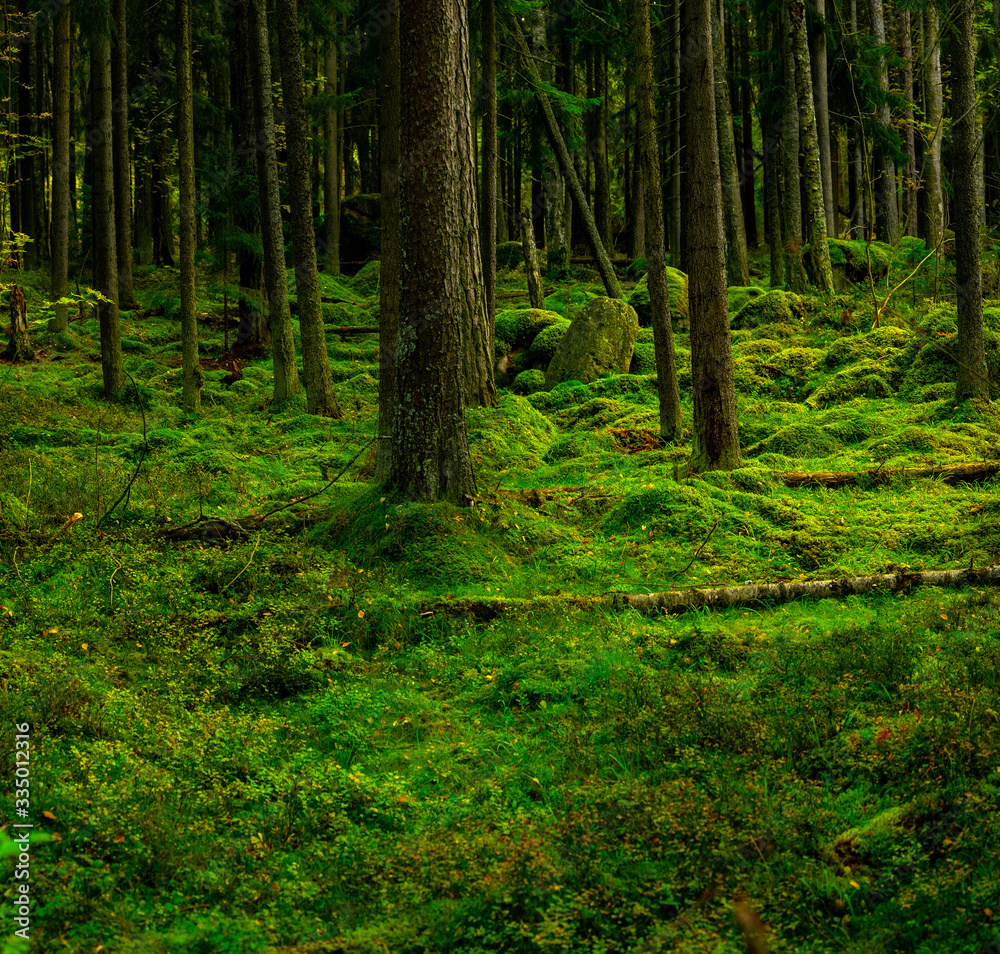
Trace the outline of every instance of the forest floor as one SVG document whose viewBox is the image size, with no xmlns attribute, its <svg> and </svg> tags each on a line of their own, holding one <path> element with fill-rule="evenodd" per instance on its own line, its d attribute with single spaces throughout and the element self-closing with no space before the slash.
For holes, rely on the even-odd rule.
<svg viewBox="0 0 1000 954">
<path fill-rule="evenodd" d="M 1000 590 L 933 588 L 646 618 L 604 597 L 750 582 L 769 582 L 1000 564 L 1000 482 L 908 477 L 904 469 L 1000 459 L 1000 413 L 985 401 L 954 407 L 952 263 L 936 277 L 927 266 L 877 313 L 869 287 L 736 318 L 746 294 L 734 292 L 734 349 L 743 469 L 685 477 L 689 446 L 659 446 L 655 379 L 632 373 L 525 395 L 502 391 L 499 408 L 467 414 L 480 499 L 469 510 L 390 498 L 373 485 L 370 450 L 322 493 L 259 521 L 258 517 L 323 488 L 375 434 L 378 336 L 328 336 L 343 420 L 307 416 L 302 399 L 271 408 L 269 358 L 224 363 L 221 286 L 204 279 L 200 308 L 206 383 L 200 415 L 181 413 L 177 273 L 166 268 L 139 272 L 141 312 L 123 314 L 127 368 L 136 382 L 116 404 L 102 401 L 98 326 L 87 314 L 70 325 L 76 344 L 45 343 L 44 275 L 23 275 L 38 364 L 0 367 L 0 761 L 13 798 L 15 723 L 31 723 L 32 931 L 35 951 L 205 953 L 743 951 L 733 905 L 740 898 L 768 924 L 769 951 L 1000 953 Z M 377 325 L 378 294 L 369 269 L 354 279 L 323 278 L 328 325 Z M 591 271 L 577 267 L 549 302 L 567 318 L 599 284 Z M 784 486 L 791 472 L 876 472 L 840 488 Z M 1000 362 L 1000 302 L 986 302 L 994 398 Z M 521 271 L 501 272 L 501 305 L 527 305 Z M 689 339 L 677 334 L 682 396 L 691 384 Z M 874 291 L 880 306 L 906 271 L 895 265 Z"/>
</svg>

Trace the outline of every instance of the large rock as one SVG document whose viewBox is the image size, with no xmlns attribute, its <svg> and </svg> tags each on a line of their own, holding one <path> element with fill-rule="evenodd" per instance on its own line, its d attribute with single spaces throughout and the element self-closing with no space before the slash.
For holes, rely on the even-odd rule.
<svg viewBox="0 0 1000 954">
<path fill-rule="evenodd" d="M 634 309 L 624 301 L 601 297 L 592 301 L 579 312 L 562 338 L 546 373 L 546 388 L 550 390 L 559 383 L 570 380 L 578 380 L 589 383 L 603 374 L 612 372 L 623 373 L 628 372 L 639 327 L 638 317 Z"/>
<path fill-rule="evenodd" d="M 666 271 L 671 317 L 674 331 L 686 331 L 689 327 L 688 288 L 687 274 L 668 266 Z M 652 320 L 651 307 L 647 282 L 648 276 L 644 275 L 639 283 L 628 298 L 628 303 L 636 310 L 640 324 L 644 327 L 650 325 Z"/>
</svg>

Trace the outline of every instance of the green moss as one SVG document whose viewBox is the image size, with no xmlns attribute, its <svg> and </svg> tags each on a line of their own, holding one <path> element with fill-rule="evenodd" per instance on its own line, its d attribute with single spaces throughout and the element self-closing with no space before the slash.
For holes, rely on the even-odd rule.
<svg viewBox="0 0 1000 954">
<path fill-rule="evenodd" d="M 496 266 L 498 270 L 503 269 L 513 269 L 524 263 L 523 250 L 521 243 L 516 241 L 508 241 L 510 242 L 498 243 L 496 251 Z"/>
<path fill-rule="evenodd" d="M 656 373 L 655 346 L 651 343 L 636 343 L 633 350 L 633 354 L 629 369 L 629 373 L 633 375 L 646 375 Z"/>
<path fill-rule="evenodd" d="M 732 319 L 732 327 L 736 329 L 755 328 L 766 325 L 790 324 L 797 318 L 801 318 L 805 312 L 805 303 L 802 297 L 792 293 L 776 289 L 748 300 Z"/>
<path fill-rule="evenodd" d="M 622 301 L 608 298 L 598 298 L 588 304 L 579 314 L 563 337 L 546 373 L 547 384 L 550 388 L 566 380 L 576 379 L 588 382 L 605 373 L 626 373 L 632 356 L 633 348 L 638 331 L 638 320 L 634 310 Z"/>
<path fill-rule="evenodd" d="M 533 368 L 519 373 L 516 377 L 511 385 L 510 389 L 514 394 L 523 396 L 544 390 L 545 382 L 545 375 L 543 370 Z"/>
<path fill-rule="evenodd" d="M 506 343 L 505 353 L 515 348 L 528 347 L 541 330 L 555 324 L 567 324 L 562 315 L 552 311 L 527 308 L 507 309 L 497 313 L 495 321 L 495 339 Z"/>
<path fill-rule="evenodd" d="M 570 320 L 575 317 L 578 312 L 591 301 L 599 296 L 578 285 L 565 285 L 544 299 L 545 310 L 557 313 Z"/>
<path fill-rule="evenodd" d="M 895 391 L 889 381 L 890 374 L 884 363 L 872 360 L 863 360 L 833 375 L 814 389 L 805 402 L 811 407 L 817 408 L 835 404 L 845 403 L 858 397 L 877 398 L 891 397 Z"/>
<path fill-rule="evenodd" d="M 489 466 L 500 470 L 510 467 L 535 466 L 554 437 L 555 432 L 551 422 L 524 398 L 502 390 L 495 408 L 472 408 L 467 411 L 467 422 L 470 446 L 473 456 L 481 462 L 489 462 Z"/>
<path fill-rule="evenodd" d="M 727 289 L 728 305 L 731 314 L 735 314 L 750 300 L 758 297 L 765 293 L 765 289 L 757 286 L 732 286 Z"/>
<path fill-rule="evenodd" d="M 672 322 L 675 329 L 684 329 L 688 327 L 689 310 L 688 305 L 688 280 L 686 274 L 668 266 L 666 270 L 669 299 Z M 647 279 L 644 275 L 640 282 L 628 297 L 628 303 L 636 310 L 641 326 L 648 326 L 652 319 Z"/>
<path fill-rule="evenodd" d="M 751 456 L 759 456 L 765 453 L 779 454 L 787 458 L 823 458 L 835 453 L 840 449 L 840 442 L 830 430 L 814 422 L 804 422 L 791 424 L 781 428 L 771 436 L 748 449 L 747 454 Z"/>
<path fill-rule="evenodd" d="M 842 268 L 846 277 L 855 282 L 869 281 L 869 277 L 876 282 L 885 277 L 894 254 L 893 246 L 877 242 L 867 243 L 861 240 L 849 240 L 829 238 L 828 242 L 832 264 Z"/>
<path fill-rule="evenodd" d="M 527 361 L 529 366 L 543 370 L 547 368 L 553 357 L 560 342 L 571 324 L 568 320 L 553 322 L 544 327 L 534 336 L 527 354 Z"/>
<path fill-rule="evenodd" d="M 380 278 L 380 261 L 375 260 L 366 263 L 351 279 L 351 288 L 357 293 L 366 297 L 372 296 L 378 291 Z"/>
</svg>

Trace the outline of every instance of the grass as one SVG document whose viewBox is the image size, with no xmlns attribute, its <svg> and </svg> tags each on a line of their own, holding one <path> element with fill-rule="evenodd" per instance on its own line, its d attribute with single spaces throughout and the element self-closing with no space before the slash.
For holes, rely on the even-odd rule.
<svg viewBox="0 0 1000 954">
<path fill-rule="evenodd" d="M 757 312 L 733 337 L 744 467 L 729 474 L 682 477 L 689 446 L 658 447 L 655 379 L 626 374 L 524 395 L 503 392 L 498 409 L 469 411 L 468 428 L 481 499 L 472 510 L 397 500 L 369 483 L 373 461 L 365 455 L 334 486 L 227 545 L 167 540 L 162 533 L 201 516 L 238 520 L 317 491 L 373 436 L 377 411 L 377 339 L 329 337 L 343 420 L 310 418 L 301 400 L 270 407 L 270 359 L 244 363 L 242 381 L 223 386 L 226 369 L 209 369 L 200 416 L 179 411 L 179 331 L 171 318 L 127 319 L 128 365 L 140 386 L 116 404 L 101 400 L 98 329 L 90 318 L 72 323 L 78 351 L 46 346 L 40 310 L 32 332 L 42 363 L 0 370 L 0 752 L 4 780 L 14 779 L 14 723 L 31 722 L 32 818 L 40 835 L 32 868 L 36 950 L 161 952 L 741 951 L 732 909 L 741 894 L 769 925 L 773 951 L 997 951 L 1000 838 L 1000 596 L 994 591 L 923 591 L 654 618 L 593 608 L 588 599 L 609 593 L 998 563 L 1000 522 L 996 480 L 954 487 L 932 479 L 829 490 L 783 487 L 781 472 L 890 469 L 995 457 L 1000 423 L 991 405 L 949 403 L 953 363 L 937 358 L 953 329 L 953 311 L 939 301 L 894 302 L 871 332 L 872 306 L 860 293 Z M 326 284 L 324 294 L 342 301 L 330 323 L 377 324 L 377 274 Z M 221 354 L 221 291 L 201 297 L 203 355 Z M 143 275 L 141 305 L 176 298 L 174 273 Z M 569 309 L 597 286 L 580 275 L 551 293 Z M 690 341 L 676 335 L 682 388 L 690 386 Z M 519 608 L 488 619 L 469 608 L 507 599 Z M 109 510 L 139 466 L 145 413 L 148 452 L 126 500 Z M 501 293 L 523 293 L 523 273 L 501 272 Z"/>
</svg>

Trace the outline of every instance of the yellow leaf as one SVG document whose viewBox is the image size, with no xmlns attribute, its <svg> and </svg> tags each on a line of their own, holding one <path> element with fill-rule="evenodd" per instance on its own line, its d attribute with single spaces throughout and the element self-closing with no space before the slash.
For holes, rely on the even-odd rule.
<svg viewBox="0 0 1000 954">
<path fill-rule="evenodd" d="M 42 815 L 46 818 L 53 821 L 57 820 L 55 815 L 48 811 L 42 811 Z"/>
<path fill-rule="evenodd" d="M 358 615 L 359 619 L 364 617 L 364 610 L 359 610 Z"/>
<path fill-rule="evenodd" d="M 85 651 L 87 651 L 89 647 L 87 643 L 83 643 L 82 645 L 81 643 L 81 649 Z"/>
<path fill-rule="evenodd" d="M 856 888 L 860 887 L 858 883 L 855 881 L 851 880 L 849 883 L 852 887 Z"/>
</svg>

